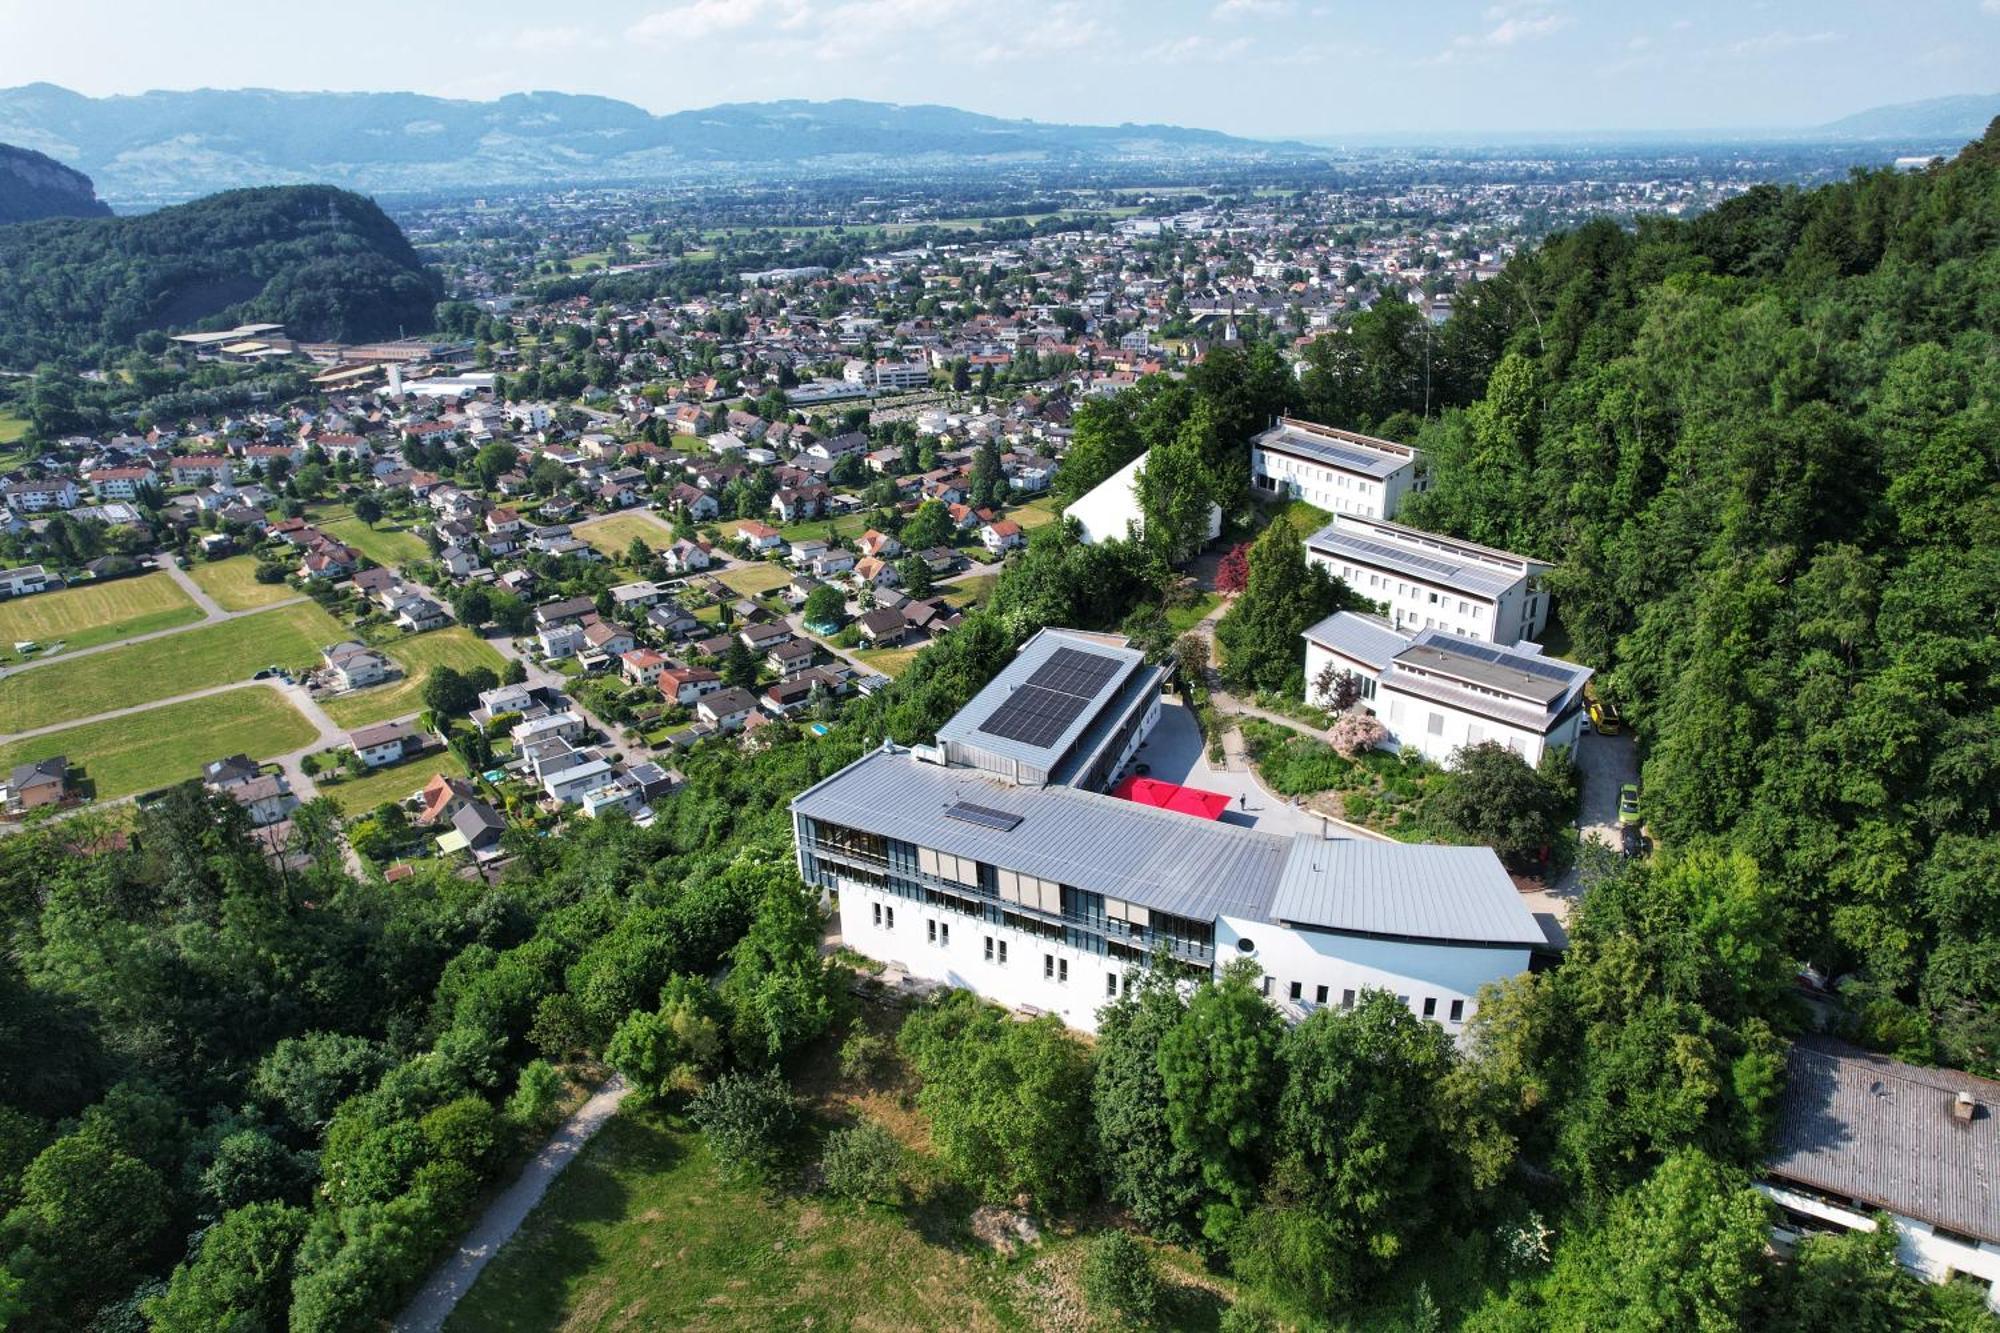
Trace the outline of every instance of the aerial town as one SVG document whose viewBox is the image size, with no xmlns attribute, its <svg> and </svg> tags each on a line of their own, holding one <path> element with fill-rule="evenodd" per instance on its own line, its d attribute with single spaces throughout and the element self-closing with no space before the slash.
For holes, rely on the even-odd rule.
<svg viewBox="0 0 2000 1333">
<path fill-rule="evenodd" d="M 1158 125 L 1080 126 L 840 101 L 715 105 L 690 124 L 593 97 L 146 91 L 104 99 L 39 85 L 1 90 L 0 194 L 0 1329 L 505 1328 L 2000 1329 L 2000 1045 L 1992 731 L 2000 586 L 1992 255 L 2000 240 L 2000 104 L 1878 107 L 1882 133 L 1268 142 Z M 1568 18 L 1501 6 L 1437 64 L 1473 72 Z M 225 105 L 241 160 L 202 149 Z"/>
</svg>

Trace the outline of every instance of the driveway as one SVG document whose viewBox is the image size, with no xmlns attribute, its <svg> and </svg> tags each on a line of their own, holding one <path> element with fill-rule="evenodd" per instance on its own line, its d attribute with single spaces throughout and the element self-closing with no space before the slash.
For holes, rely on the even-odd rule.
<svg viewBox="0 0 2000 1333">
<path fill-rule="evenodd" d="M 1621 845 L 1617 815 L 1619 790 L 1622 784 L 1639 782 L 1639 761 L 1634 738 L 1628 733 L 1608 737 L 1586 729 L 1580 734 L 1575 757 L 1581 781 L 1579 825 L 1583 837 L 1615 850 Z"/>
</svg>

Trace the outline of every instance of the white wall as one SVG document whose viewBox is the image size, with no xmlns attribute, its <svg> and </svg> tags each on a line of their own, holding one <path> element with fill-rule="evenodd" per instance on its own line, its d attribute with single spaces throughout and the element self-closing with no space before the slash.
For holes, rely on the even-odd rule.
<svg viewBox="0 0 2000 1333">
<path fill-rule="evenodd" d="M 1932 1283 L 1944 1283 L 1960 1273 L 1989 1283 L 1987 1307 L 2000 1314 L 2000 1246 L 1985 1241 L 1973 1244 L 1937 1236 L 1929 1223 L 1892 1213 L 1897 1233 L 1898 1258 L 1906 1268 Z M 1874 1231 L 1876 1226 L 1873 1216 L 1834 1205 L 1823 1199 L 1770 1182 L 1759 1182 L 1755 1187 L 1786 1209 L 1847 1230 Z M 1785 1248 L 1797 1243 L 1802 1233 L 1783 1218 L 1773 1227 L 1774 1237 Z"/>
<path fill-rule="evenodd" d="M 842 942 L 867 956 L 903 966 L 910 974 L 968 990 L 1011 1009 L 1029 1006 L 1058 1016 L 1071 1027 L 1094 1033 L 1097 1010 L 1107 1002 L 1107 974 L 1116 974 L 1122 989 L 1127 971 L 1143 971 L 1116 959 L 1080 951 L 1041 936 L 1013 930 L 842 878 L 840 882 L 839 913 Z M 1045 978 L 1045 955 L 1068 962 L 1067 982 Z M 874 925 L 874 908 L 894 913 L 894 927 Z M 931 943 L 928 926 L 932 922 L 948 930 L 949 940 Z M 988 963 L 984 955 L 984 941 L 990 936 L 996 943 L 996 960 Z M 997 961 L 999 942 L 1007 943 L 1008 961 L 1003 965 Z"/>
<path fill-rule="evenodd" d="M 1371 706 L 1401 748 L 1414 748 L 1437 763 L 1444 763 L 1456 748 L 1493 740 L 1516 750 L 1531 765 L 1538 764 L 1547 745 L 1558 744 L 1576 748 L 1583 710 L 1575 710 L 1559 727 L 1547 735 L 1491 720 L 1416 696 L 1404 694 L 1391 685 L 1381 688 Z M 1433 719 L 1439 719 L 1440 730 L 1434 734 L 1430 727 Z"/>
<path fill-rule="evenodd" d="M 1144 524 L 1137 494 L 1138 476 L 1149 454 L 1142 454 L 1089 492 L 1072 503 L 1064 511 L 1064 519 L 1076 519 L 1082 530 L 1081 540 L 1087 545 L 1111 540 L 1126 540 Z M 1220 535 L 1222 515 L 1221 507 L 1211 504 L 1207 537 L 1211 540 Z"/>
<path fill-rule="evenodd" d="M 1253 958 L 1271 979 L 1270 999 L 1292 1017 L 1301 1017 L 1318 1007 L 1317 986 L 1327 986 L 1328 1006 L 1340 1006 L 1344 990 L 1382 989 L 1406 997 L 1412 1013 L 1422 1017 L 1426 998 L 1436 1000 L 1434 1019 L 1455 1036 L 1474 1013 L 1479 987 L 1528 970 L 1530 953 L 1526 948 L 1481 948 L 1459 945 L 1404 942 L 1292 929 L 1274 924 L 1224 916 L 1217 921 L 1216 950 L 1218 967 L 1238 958 Z M 1291 982 L 1301 983 L 1301 1003 L 1294 1007 L 1289 1000 Z M 1459 1021 L 1450 1019 L 1452 1001 L 1464 1004 Z M 1256 947 L 1245 953 L 1238 943 L 1247 938 Z"/>
<path fill-rule="evenodd" d="M 1379 482 L 1332 467 L 1252 445 L 1251 456 L 1253 476 L 1262 475 L 1279 490 L 1333 513 L 1349 513 L 1377 519 L 1394 519 L 1403 497 L 1411 488 L 1416 469 L 1414 459 Z"/>
</svg>

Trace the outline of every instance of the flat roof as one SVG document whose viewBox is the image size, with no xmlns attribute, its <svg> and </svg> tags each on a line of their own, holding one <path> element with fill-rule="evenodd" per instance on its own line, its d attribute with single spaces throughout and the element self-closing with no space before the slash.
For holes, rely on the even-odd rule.
<svg viewBox="0 0 2000 1333">
<path fill-rule="evenodd" d="M 1328 839 L 1300 833 L 1293 838 L 1270 910 L 1271 919 L 1291 925 L 1348 933 L 1496 946 L 1545 947 L 1549 941 L 1491 848 Z"/>
<path fill-rule="evenodd" d="M 2000 1084 L 1957 1071 L 1912 1066 L 1822 1037 L 1810 1036 L 1793 1043 L 1766 1170 L 1769 1175 L 1856 1200 L 1992 1243 L 2000 1243 L 2000 1108 Z M 1971 1093 L 1977 1107 L 1970 1121 L 1955 1120 L 1951 1108 L 1960 1090 Z"/>
<path fill-rule="evenodd" d="M 1419 453 L 1411 446 L 1322 425 L 1286 418 L 1252 438 L 1256 447 L 1293 454 L 1346 471 L 1378 479 L 1390 476 L 1411 464 Z"/>
<path fill-rule="evenodd" d="M 1593 673 L 1592 668 L 1511 647 L 1496 646 L 1435 629 L 1420 630 L 1409 645 L 1379 676 L 1381 689 L 1393 689 L 1526 729 L 1546 733 L 1575 707 Z"/>
<path fill-rule="evenodd" d="M 1348 515 L 1339 515 L 1307 539 L 1309 550 L 1337 559 L 1399 574 L 1491 601 L 1531 575 L 1550 566 L 1523 556 L 1431 534 L 1399 524 Z"/>
<path fill-rule="evenodd" d="M 1413 642 L 1394 658 L 1396 664 L 1451 676 L 1456 679 L 1548 706 L 1561 697 L 1569 688 L 1576 672 L 1582 670 L 1530 655 L 1512 654 L 1503 649 L 1440 638 Z"/>
<path fill-rule="evenodd" d="M 794 799 L 793 812 L 996 865 L 1202 922 L 1224 914 L 1263 920 L 1286 853 L 1287 840 L 1275 834 L 1187 816 L 1072 787 L 1015 785 L 977 770 L 922 761 L 907 751 L 882 749 L 867 755 Z M 1012 829 L 1001 830 L 945 815 L 948 808 L 965 804 L 1021 819 Z"/>
<path fill-rule="evenodd" d="M 1113 644 L 1103 637 L 1045 628 L 1024 644 L 1013 660 L 936 733 L 938 745 L 954 744 L 1043 770 L 1052 770 L 1061 756 L 1097 721 L 1107 702 L 1120 692 L 1134 671 L 1144 665 L 1143 653 Z"/>
<path fill-rule="evenodd" d="M 1411 638 L 1380 617 L 1341 610 L 1303 631 L 1308 641 L 1379 671 L 1385 667 L 1410 644 Z"/>
</svg>

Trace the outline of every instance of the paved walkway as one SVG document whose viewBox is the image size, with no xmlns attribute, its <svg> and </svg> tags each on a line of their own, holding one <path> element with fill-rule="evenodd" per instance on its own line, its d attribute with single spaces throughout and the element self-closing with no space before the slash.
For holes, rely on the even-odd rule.
<svg viewBox="0 0 2000 1333">
<path fill-rule="evenodd" d="M 462 1241 L 456 1253 L 442 1262 L 392 1325 L 396 1333 L 438 1333 L 487 1264 L 521 1227 L 552 1183 L 618 1108 L 628 1091 L 621 1077 L 613 1075 L 587 1100 L 523 1170 L 519 1178 L 488 1207 Z"/>
<path fill-rule="evenodd" d="M 205 624 L 228 618 L 230 614 L 171 556 L 163 553 L 158 559 L 159 565 L 204 612 Z"/>
</svg>

